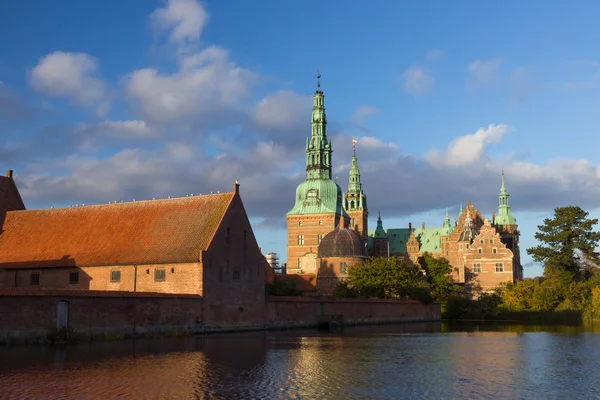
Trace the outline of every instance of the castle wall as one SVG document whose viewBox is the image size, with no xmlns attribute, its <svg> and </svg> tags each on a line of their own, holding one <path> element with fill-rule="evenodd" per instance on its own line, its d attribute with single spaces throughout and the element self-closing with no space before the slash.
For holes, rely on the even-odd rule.
<svg viewBox="0 0 600 400">
<path fill-rule="evenodd" d="M 15 289 L 11 290 L 0 290 L 0 343 L 43 341 L 58 334 L 58 323 L 61 306 L 58 302 L 66 302 L 68 328 L 74 337 L 93 339 L 117 338 L 137 334 L 200 332 L 207 328 L 202 324 L 203 314 L 203 301 L 201 296 L 136 293 L 105 291 L 104 292 L 43 290 L 32 291 Z"/>
<path fill-rule="evenodd" d="M 441 319 L 441 309 L 439 303 L 425 304 L 412 300 L 362 299 L 324 299 L 301 297 L 269 297 L 267 303 L 267 325 L 271 328 L 311 327 L 316 325 L 318 320 L 321 316 L 342 315 L 345 324 L 367 324 L 401 322 L 418 321 L 433 321 Z"/>
</svg>

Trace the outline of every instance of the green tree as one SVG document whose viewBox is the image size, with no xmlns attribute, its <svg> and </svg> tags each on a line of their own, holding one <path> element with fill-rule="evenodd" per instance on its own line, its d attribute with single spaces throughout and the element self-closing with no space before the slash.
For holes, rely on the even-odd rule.
<svg viewBox="0 0 600 400">
<path fill-rule="evenodd" d="M 426 278 L 417 266 L 405 263 L 403 260 L 393 257 L 386 258 L 382 257 L 368 259 L 363 265 L 351 267 L 348 272 L 348 284 L 359 296 L 385 298 L 411 298 L 426 302 L 431 301 Z"/>
<path fill-rule="evenodd" d="M 553 219 L 545 218 L 543 225 L 538 226 L 538 231 L 534 237 L 542 243 L 538 246 L 527 249 L 527 253 L 532 257 L 534 261 L 544 263 L 546 269 L 566 271 L 570 273 L 572 277 L 578 277 L 580 271 L 600 262 L 600 254 L 595 250 L 600 239 L 600 232 L 593 231 L 593 226 L 597 224 L 598 219 L 588 219 L 588 212 L 576 206 L 555 208 Z"/>
<path fill-rule="evenodd" d="M 445 301 L 455 292 L 454 281 L 450 274 L 452 271 L 452 267 L 448 260 L 444 258 L 436 258 L 426 252 L 417 261 L 426 274 L 426 279 L 429 285 L 433 298 L 439 301 Z"/>
</svg>

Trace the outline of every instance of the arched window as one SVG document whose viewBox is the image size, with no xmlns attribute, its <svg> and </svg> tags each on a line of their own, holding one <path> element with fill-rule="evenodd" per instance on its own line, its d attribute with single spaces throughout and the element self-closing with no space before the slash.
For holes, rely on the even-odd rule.
<svg viewBox="0 0 600 400">
<path fill-rule="evenodd" d="M 478 254 L 482 254 L 483 253 L 482 248 L 478 248 Z"/>
</svg>

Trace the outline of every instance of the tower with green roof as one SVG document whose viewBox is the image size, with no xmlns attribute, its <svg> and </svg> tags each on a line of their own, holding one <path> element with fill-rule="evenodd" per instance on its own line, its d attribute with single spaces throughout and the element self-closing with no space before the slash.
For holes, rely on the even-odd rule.
<svg viewBox="0 0 600 400">
<path fill-rule="evenodd" d="M 362 187 L 360 172 L 356 155 L 356 146 L 357 140 L 353 138 L 353 153 L 349 175 L 348 189 L 344 197 L 344 208 L 350 218 L 350 226 L 366 243 L 368 232 L 368 214 L 367 199 Z"/>
<path fill-rule="evenodd" d="M 371 256 L 376 257 L 389 257 L 390 254 L 389 249 L 389 241 L 387 233 L 384 229 L 382 223 L 381 214 L 379 213 L 377 222 L 377 226 L 374 234 L 371 239 L 372 243 L 372 247 Z"/>
<path fill-rule="evenodd" d="M 331 140 L 327 135 L 327 121 L 324 103 L 324 93 L 320 88 L 320 72 L 317 76 L 317 88 L 313 96 L 313 105 L 311 123 L 311 136 L 307 138 L 305 151 L 306 179 L 297 186 L 294 207 L 286 214 L 288 237 L 288 271 L 303 272 L 302 265 L 302 258 L 308 253 L 315 253 L 322 238 L 328 233 L 336 228 L 347 227 L 351 219 L 344 209 L 343 192 L 340 186 L 332 180 L 332 151 Z"/>
<path fill-rule="evenodd" d="M 513 267 L 515 278 L 522 279 L 523 273 L 522 267 L 520 263 L 520 246 L 519 242 L 520 232 L 519 232 L 516 218 L 512 215 L 509 203 L 509 194 L 505 185 L 504 174 L 504 170 L 502 170 L 500 191 L 498 197 L 498 213 L 493 218 L 493 224 L 500 235 L 501 240 L 513 253 Z"/>
</svg>

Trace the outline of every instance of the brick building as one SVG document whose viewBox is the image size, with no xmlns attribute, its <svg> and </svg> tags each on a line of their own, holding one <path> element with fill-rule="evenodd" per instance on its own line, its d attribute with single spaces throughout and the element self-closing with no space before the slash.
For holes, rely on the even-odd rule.
<svg viewBox="0 0 600 400">
<path fill-rule="evenodd" d="M 265 271 L 271 270 L 258 246 L 239 193 L 239 185 L 235 183 L 233 192 L 176 198 L 53 209 L 25 210 L 10 171 L 0 182 L 0 288 L 33 288 L 192 294 L 203 296 L 206 321 L 244 309 L 260 308 L 264 303 Z"/>
<path fill-rule="evenodd" d="M 341 270 L 346 261 L 338 261 L 334 267 L 332 257 L 324 268 L 321 245 L 322 241 L 329 233 L 339 231 L 351 232 L 366 250 L 366 256 L 400 257 L 417 264 L 418 257 L 427 252 L 436 257 L 444 257 L 452 263 L 454 279 L 472 290 L 478 287 L 488 292 L 502 282 L 520 280 L 524 274 L 520 262 L 519 235 L 517 222 L 511 212 L 508 200 L 509 195 L 505 187 L 503 173 L 497 217 L 493 212 L 491 220 L 485 219 L 469 201 L 453 225 L 447 212 L 440 228 L 425 227 L 424 223 L 418 228 L 413 228 L 410 222 L 407 228 L 384 229 L 380 214 L 378 218 L 376 230 L 369 231 L 367 197 L 363 190 L 356 152 L 356 143 L 354 139 L 348 186 L 346 194 L 332 178 L 332 152 L 331 141 L 328 137 L 323 92 L 318 81 L 313 100 L 311 134 L 306 143 L 306 179 L 297 187 L 294 207 L 287 214 L 287 274 L 309 274 L 315 283 L 343 279 L 346 275 Z M 354 253 L 350 252 L 353 260 L 365 260 Z"/>
</svg>

